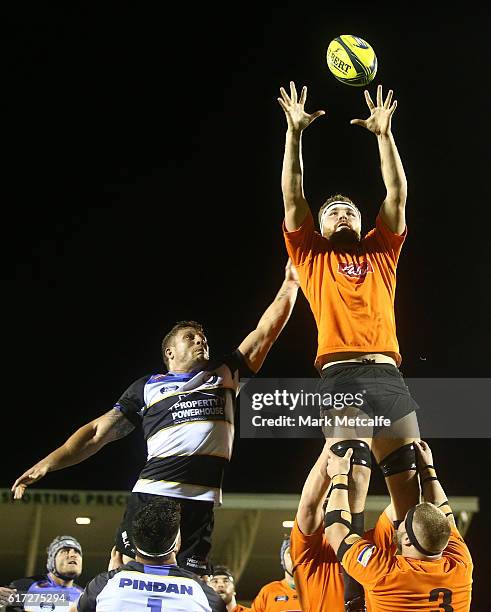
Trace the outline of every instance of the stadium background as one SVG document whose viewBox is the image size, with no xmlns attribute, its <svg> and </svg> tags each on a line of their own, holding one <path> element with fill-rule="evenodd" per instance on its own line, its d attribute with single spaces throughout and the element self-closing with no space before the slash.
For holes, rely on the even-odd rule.
<svg viewBox="0 0 491 612">
<path fill-rule="evenodd" d="M 399 266 L 396 308 L 399 340 L 404 359 L 401 369 L 406 377 L 477 377 L 489 375 L 489 215 L 489 126 L 487 90 L 487 20 L 483 7 L 447 8 L 444 14 L 429 6 L 393 7 L 284 2 L 265 5 L 242 3 L 220 9 L 212 5 L 159 7 L 107 3 L 92 7 L 16 6 L 8 16 L 8 60 L 4 86 L 7 197 L 4 204 L 4 344 L 7 363 L 4 380 L 2 488 L 66 438 L 74 429 L 108 409 L 132 380 L 160 367 L 160 338 L 176 320 L 190 318 L 204 322 L 214 354 L 234 348 L 252 328 L 280 285 L 285 259 L 280 178 L 286 120 L 275 98 L 290 79 L 309 86 L 308 110 L 328 110 L 304 135 L 305 191 L 314 211 L 324 197 L 337 191 L 349 194 L 362 208 L 365 231 L 370 228 L 383 194 L 375 137 L 348 121 L 367 114 L 361 90 L 339 84 L 326 69 L 324 54 L 329 40 L 341 33 L 359 34 L 374 46 L 380 62 L 375 84 L 394 89 L 399 104 L 392 127 L 408 177 L 408 237 Z M 489 575 L 489 439 L 432 441 L 437 464 L 447 494 L 480 496 L 481 512 L 473 518 L 467 537 L 475 561 L 474 610 L 481 612 L 489 607 L 485 577 Z M 225 485 L 225 491 L 298 493 L 318 450 L 308 441 L 250 441 L 237 438 Z M 42 488 L 129 490 L 144 459 L 143 444 L 134 433 L 78 467 L 48 476 Z M 291 319 L 264 365 L 263 376 L 314 376 L 315 328 L 307 303 L 301 294 Z M 374 470 L 370 493 L 385 494 L 382 480 Z"/>
</svg>

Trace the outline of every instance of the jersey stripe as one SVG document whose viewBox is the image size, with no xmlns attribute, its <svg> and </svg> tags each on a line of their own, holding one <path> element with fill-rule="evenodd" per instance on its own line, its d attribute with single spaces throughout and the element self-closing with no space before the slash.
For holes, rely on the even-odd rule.
<svg viewBox="0 0 491 612">
<path fill-rule="evenodd" d="M 207 456 L 172 456 L 163 458 L 154 457 L 147 462 L 140 475 L 140 479 L 153 480 L 165 480 L 187 484 L 198 484 L 202 486 L 220 488 L 222 480 L 222 471 L 227 463 L 227 459 L 219 457 Z"/>
<path fill-rule="evenodd" d="M 186 455 L 195 454 L 220 456 L 230 459 L 233 441 L 234 429 L 232 424 L 222 421 L 216 421 L 211 423 L 207 420 L 173 426 L 172 431 L 165 429 L 158 432 L 147 441 L 148 453 L 148 460 L 156 457 Z"/>
<path fill-rule="evenodd" d="M 213 488 L 202 486 L 195 484 L 185 484 L 178 482 L 173 482 L 161 480 L 159 481 L 152 481 L 143 479 L 139 479 L 133 487 L 133 492 L 146 493 L 154 495 L 166 496 L 187 499 L 210 502 L 217 506 L 222 505 L 222 493 L 221 488 Z"/>
</svg>

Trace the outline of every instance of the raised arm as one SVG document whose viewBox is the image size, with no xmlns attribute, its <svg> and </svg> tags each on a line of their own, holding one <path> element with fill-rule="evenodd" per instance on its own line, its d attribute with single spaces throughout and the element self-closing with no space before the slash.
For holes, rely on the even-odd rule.
<svg viewBox="0 0 491 612">
<path fill-rule="evenodd" d="M 437 477 L 433 462 L 432 452 L 428 444 L 422 440 L 415 442 L 418 454 L 418 470 L 420 474 L 421 484 L 424 500 L 438 506 L 445 514 L 451 526 L 456 527 L 455 519 L 443 488 Z"/>
<path fill-rule="evenodd" d="M 390 89 L 384 102 L 380 84 L 377 88 L 377 102 L 375 106 L 368 91 L 363 92 L 371 115 L 367 120 L 353 119 L 350 124 L 359 125 L 366 128 L 377 136 L 378 145 L 380 157 L 382 177 L 386 188 L 386 195 L 380 209 L 380 213 L 383 220 L 393 233 L 403 234 L 406 225 L 405 218 L 405 208 L 407 196 L 407 182 L 402 162 L 391 129 L 391 120 L 397 105 L 397 101 L 392 102 L 393 91 Z"/>
<path fill-rule="evenodd" d="M 44 477 L 48 472 L 62 469 L 79 463 L 93 455 L 108 443 L 123 437 L 132 431 L 134 427 L 120 410 L 113 408 L 105 414 L 90 422 L 80 428 L 66 440 L 66 442 L 32 467 L 27 470 L 13 483 L 12 490 L 15 499 L 20 499 L 28 486 Z"/>
<path fill-rule="evenodd" d="M 297 296 L 299 284 L 298 277 L 295 269 L 290 260 L 288 260 L 285 270 L 285 278 L 279 291 L 274 300 L 266 310 L 260 319 L 255 330 L 250 333 L 242 342 L 238 348 L 244 357 L 250 369 L 254 372 L 259 371 L 271 347 L 283 329 L 291 314 Z"/>
<path fill-rule="evenodd" d="M 330 479 L 327 473 L 327 469 L 329 445 L 326 441 L 319 457 L 310 472 L 303 487 L 296 518 L 299 529 L 305 535 L 309 535 L 315 532 L 323 522 L 324 517 L 323 504 L 329 485 Z"/>
<path fill-rule="evenodd" d="M 303 130 L 318 117 L 326 113 L 321 110 L 311 114 L 306 113 L 304 109 L 307 93 L 307 89 L 304 85 L 298 100 L 295 84 L 290 81 L 290 97 L 286 92 L 284 88 L 280 88 L 281 97 L 277 99 L 285 113 L 288 126 L 286 136 L 282 175 L 282 188 L 285 211 L 285 223 L 287 231 L 294 231 L 300 227 L 308 213 L 309 207 L 304 195 L 303 186 L 303 168 L 301 138 Z"/>
<path fill-rule="evenodd" d="M 328 502 L 326 510 L 326 527 L 325 531 L 330 544 L 336 553 L 344 539 L 351 532 L 351 516 L 348 495 L 348 477 L 351 466 L 352 449 L 348 449 L 343 457 L 336 456 L 329 448 L 328 453 L 328 462 L 327 473 L 331 479 L 332 489 Z"/>
</svg>

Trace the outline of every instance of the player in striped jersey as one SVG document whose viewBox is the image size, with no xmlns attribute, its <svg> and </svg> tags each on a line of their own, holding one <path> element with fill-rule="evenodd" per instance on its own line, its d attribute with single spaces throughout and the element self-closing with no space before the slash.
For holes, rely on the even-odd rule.
<svg viewBox="0 0 491 612">
<path fill-rule="evenodd" d="M 156 496 L 178 498 L 181 504 L 181 550 L 178 557 L 179 565 L 201 575 L 208 575 L 208 556 L 211 546 L 214 506 L 221 504 L 221 488 L 224 469 L 231 456 L 234 433 L 234 414 L 240 376 L 246 373 L 250 376 L 259 370 L 268 352 L 290 317 L 298 291 L 298 277 L 295 269 L 288 260 L 283 283 L 276 297 L 261 317 L 256 328 L 247 336 L 233 353 L 221 359 L 210 361 L 207 341 L 202 326 L 192 321 L 178 323 L 166 336 L 162 343 L 163 359 L 168 370 L 166 374 L 147 375 L 132 383 L 109 412 L 78 429 L 65 443 L 20 476 L 12 487 L 15 499 L 21 498 L 27 486 L 39 480 L 50 471 L 58 470 L 81 462 L 100 450 L 107 443 L 125 436 L 140 425 L 148 446 L 147 462 L 134 486 L 116 541 L 117 550 L 128 558 L 134 558 L 135 554 L 131 533 L 131 522 L 139 507 Z"/>
<path fill-rule="evenodd" d="M 180 509 L 177 501 L 157 497 L 140 508 L 132 524 L 136 551 L 136 560 L 98 575 L 86 587 L 77 604 L 77 612 L 137 612 L 141 611 L 152 612 L 226 612 L 225 604 L 213 589 L 198 579 L 196 575 L 176 566 L 176 553 L 179 548 L 180 535 L 179 530 Z"/>
</svg>

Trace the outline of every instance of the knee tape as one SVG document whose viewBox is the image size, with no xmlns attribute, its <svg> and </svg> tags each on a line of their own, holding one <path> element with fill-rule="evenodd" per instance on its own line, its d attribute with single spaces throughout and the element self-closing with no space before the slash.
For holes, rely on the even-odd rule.
<svg viewBox="0 0 491 612">
<path fill-rule="evenodd" d="M 343 440 L 332 445 L 330 449 L 337 456 L 343 457 L 349 448 L 353 448 L 352 464 L 366 466 L 364 467 L 371 468 L 371 453 L 368 444 L 360 440 Z"/>
<path fill-rule="evenodd" d="M 411 470 L 417 470 L 416 455 L 416 449 L 414 443 L 410 443 L 400 447 L 385 457 L 379 464 L 379 465 L 385 478 L 386 477 L 406 471 Z"/>
</svg>

